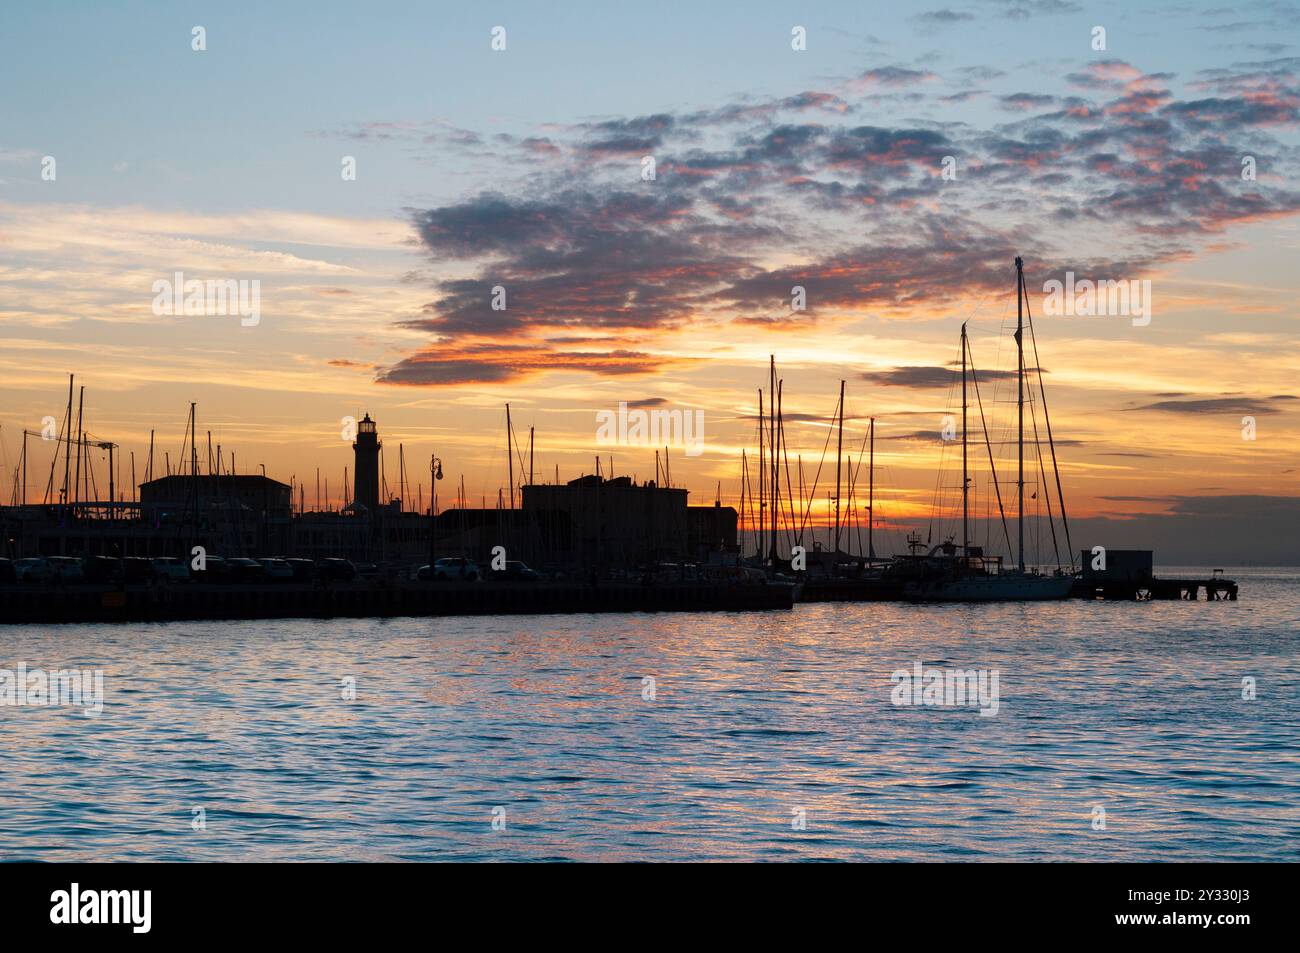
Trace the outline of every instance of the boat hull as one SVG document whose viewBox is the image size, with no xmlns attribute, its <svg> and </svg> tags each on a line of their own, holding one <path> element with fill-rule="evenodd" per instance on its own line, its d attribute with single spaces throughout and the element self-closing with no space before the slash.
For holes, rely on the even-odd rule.
<svg viewBox="0 0 1300 953">
<path fill-rule="evenodd" d="M 927 579 L 910 582 L 903 586 L 903 598 L 912 601 L 956 602 L 1033 601 L 1063 600 L 1070 595 L 1074 581 L 1072 576 L 1045 576 L 1012 574 L 1011 573 L 941 579 Z"/>
</svg>

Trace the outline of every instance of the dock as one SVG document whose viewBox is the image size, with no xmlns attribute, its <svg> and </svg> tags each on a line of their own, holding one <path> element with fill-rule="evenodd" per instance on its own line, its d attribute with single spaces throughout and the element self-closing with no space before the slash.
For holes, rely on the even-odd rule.
<svg viewBox="0 0 1300 953">
<path fill-rule="evenodd" d="M 803 581 L 798 602 L 856 602 L 903 601 L 902 583 L 897 580 L 883 580 L 879 577 L 869 578 L 857 578 L 813 577 Z"/>
<path fill-rule="evenodd" d="M 1144 580 L 1099 581 L 1081 578 L 1076 581 L 1071 594 L 1072 598 L 1107 600 L 1148 601 L 1153 600 L 1174 600 L 1197 601 L 1203 591 L 1205 601 L 1237 601 L 1239 588 L 1235 581 L 1216 575 L 1208 579 L 1163 579 L 1154 577 Z"/>
<path fill-rule="evenodd" d="M 108 585 L 0 585 L 0 623 L 119 623 L 126 622 L 286 618 L 341 618 L 575 613 L 747 611 L 792 610 L 796 587 L 777 584 L 736 585 L 705 583 L 646 585 L 609 583 L 587 584 L 359 581 L 322 586 L 310 584 L 200 584 L 112 586 Z"/>
<path fill-rule="evenodd" d="M 1071 592 L 1073 598 L 1134 601 L 1171 600 L 1197 601 L 1203 591 L 1207 601 L 1237 601 L 1239 588 L 1235 581 L 1223 577 L 1221 569 L 1215 569 L 1209 578 L 1159 578 L 1154 573 L 1154 553 L 1150 550 L 1104 550 L 1099 546 L 1097 551 L 1082 551 L 1080 555 L 1082 570 Z"/>
</svg>

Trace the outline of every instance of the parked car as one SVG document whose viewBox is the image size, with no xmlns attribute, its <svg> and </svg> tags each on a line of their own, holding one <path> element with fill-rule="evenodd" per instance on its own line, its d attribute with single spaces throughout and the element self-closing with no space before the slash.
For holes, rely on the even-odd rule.
<svg viewBox="0 0 1300 953">
<path fill-rule="evenodd" d="M 323 558 L 316 563 L 316 572 L 319 579 L 329 581 L 350 581 L 356 578 L 357 573 L 355 567 L 349 560 L 337 558 Z"/>
<path fill-rule="evenodd" d="M 87 581 L 98 583 L 115 583 L 122 579 L 123 571 L 120 559 L 103 556 L 88 556 L 84 557 L 82 563 L 84 576 Z"/>
<path fill-rule="evenodd" d="M 30 557 L 17 560 L 14 564 L 16 578 L 18 582 L 39 584 L 50 583 L 54 578 L 54 571 L 44 557 Z"/>
<path fill-rule="evenodd" d="M 476 563 L 471 560 L 461 557 L 447 557 L 438 559 L 433 563 L 432 573 L 434 580 L 449 580 L 478 581 L 480 577 L 480 572 Z"/>
<path fill-rule="evenodd" d="M 284 560 L 291 568 L 293 575 L 294 581 L 301 582 L 310 581 L 315 577 L 316 571 L 315 563 L 311 559 L 295 558 L 290 558 Z"/>
<path fill-rule="evenodd" d="M 529 582 L 541 579 L 541 574 L 532 569 L 521 561 L 507 561 L 503 569 L 490 572 L 487 578 L 494 580 L 515 581 L 525 581 Z"/>
<path fill-rule="evenodd" d="M 292 581 L 294 577 L 294 570 L 285 560 L 276 558 L 264 558 L 259 560 L 267 580 L 275 582 Z"/>
<path fill-rule="evenodd" d="M 13 561 L 7 558 L 0 558 L 0 584 L 12 584 L 17 582 L 17 576 L 14 567 Z"/>
<path fill-rule="evenodd" d="M 263 582 L 266 576 L 265 569 L 257 560 L 244 557 L 234 557 L 226 560 L 229 568 L 229 582 Z"/>
<path fill-rule="evenodd" d="M 61 582 L 85 582 L 85 575 L 80 558 L 62 556 L 53 556 L 45 558 L 51 570 L 54 579 Z"/>
<path fill-rule="evenodd" d="M 355 569 L 358 577 L 365 579 L 373 579 L 380 577 L 380 569 L 376 564 L 367 562 L 355 563 Z"/>
<path fill-rule="evenodd" d="M 191 579 L 196 582 L 211 583 L 225 582 L 229 575 L 229 562 L 222 556 L 204 555 L 204 569 L 191 571 Z"/>
<path fill-rule="evenodd" d="M 129 584 L 136 583 L 142 583 L 150 581 L 154 578 L 153 566 L 150 560 L 142 557 L 127 557 L 122 560 L 122 569 L 124 581 Z"/>
<path fill-rule="evenodd" d="M 174 557 L 157 557 L 150 560 L 155 579 L 166 582 L 181 581 L 188 581 L 190 577 L 189 563 Z"/>
</svg>

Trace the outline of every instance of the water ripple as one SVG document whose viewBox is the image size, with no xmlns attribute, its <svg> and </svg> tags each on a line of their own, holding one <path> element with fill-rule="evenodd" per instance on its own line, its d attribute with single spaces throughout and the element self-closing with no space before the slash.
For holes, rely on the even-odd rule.
<svg viewBox="0 0 1300 953">
<path fill-rule="evenodd" d="M 0 860 L 1295 860 L 1300 823 L 1300 582 L 1292 571 L 1243 572 L 1242 603 L 1063 604 L 992 606 L 811 605 L 787 613 L 188 623 L 108 628 L 12 626 L 0 630 L 0 666 L 103 668 L 106 708 L 97 718 L 53 707 L 0 707 L 5 782 L 0 787 Z M 1001 707 L 992 718 L 972 708 L 894 707 L 890 674 L 919 662 L 926 666 L 999 670 Z M 1257 679 L 1257 698 L 1242 698 L 1242 677 Z"/>
</svg>

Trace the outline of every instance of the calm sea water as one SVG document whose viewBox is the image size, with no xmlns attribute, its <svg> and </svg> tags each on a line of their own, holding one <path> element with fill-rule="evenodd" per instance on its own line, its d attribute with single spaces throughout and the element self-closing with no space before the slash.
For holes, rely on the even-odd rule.
<svg viewBox="0 0 1300 953">
<path fill-rule="evenodd" d="M 97 668 L 104 670 L 104 711 L 96 718 L 66 707 L 0 707 L 0 859 L 9 860 L 1113 860 L 1297 860 L 1300 831 L 1300 577 L 1296 570 L 1236 570 L 1244 590 L 1239 603 L 1079 603 L 980 606 L 808 605 L 789 613 L 616 615 L 0 628 L 0 667 Z M 989 718 L 972 707 L 895 707 L 892 671 L 924 666 L 999 670 L 999 711 Z M 1242 678 L 1256 678 L 1256 699 L 1243 700 Z"/>
</svg>

